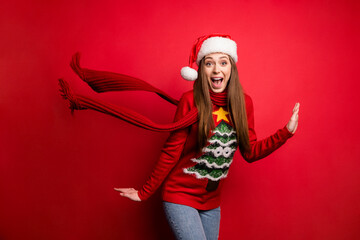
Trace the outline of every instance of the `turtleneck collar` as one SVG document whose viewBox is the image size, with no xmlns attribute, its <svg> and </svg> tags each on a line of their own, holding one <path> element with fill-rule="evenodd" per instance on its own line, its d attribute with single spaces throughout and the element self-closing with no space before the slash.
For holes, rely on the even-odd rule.
<svg viewBox="0 0 360 240">
<path fill-rule="evenodd" d="M 210 97 L 213 104 L 219 106 L 227 106 L 227 89 L 226 89 L 222 92 L 221 93 L 217 93 L 213 92 L 210 88 L 209 93 L 210 91 Z"/>
</svg>

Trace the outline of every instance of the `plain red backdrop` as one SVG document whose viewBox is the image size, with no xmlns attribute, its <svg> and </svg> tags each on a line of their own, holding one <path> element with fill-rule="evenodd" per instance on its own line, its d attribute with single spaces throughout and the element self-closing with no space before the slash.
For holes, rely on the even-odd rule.
<svg viewBox="0 0 360 240">
<path fill-rule="evenodd" d="M 358 110 L 359 98 L 359 1 L 227 1 L 135 1 L 78 1 L 14 1 L 2 2 L 0 13 L 0 149 L 0 239 L 173 239 L 162 212 L 159 190 L 149 201 L 138 203 L 121 198 L 112 187 L 141 187 L 151 172 L 167 134 L 148 132 L 111 117 L 91 111 L 77 111 L 73 117 L 58 91 L 57 80 L 60 76 L 69 81 L 76 92 L 135 109 L 157 122 L 170 122 L 176 109 L 153 94 L 140 92 L 95 94 L 73 74 L 68 64 L 72 55 L 77 51 L 82 52 L 82 66 L 123 73 L 143 79 L 178 98 L 186 91 L 192 88 L 192 83 L 182 80 L 179 74 L 180 68 L 186 65 L 192 44 L 198 36 L 214 32 L 231 34 L 238 45 L 240 79 L 247 93 L 252 96 L 255 107 L 256 128 L 259 139 L 267 136 L 286 124 L 296 101 L 301 103 L 299 128 L 295 136 L 271 156 L 252 164 L 246 163 L 237 153 L 223 193 L 220 239 L 279 240 L 328 239 L 360 239 L 360 166 Z"/>
</svg>

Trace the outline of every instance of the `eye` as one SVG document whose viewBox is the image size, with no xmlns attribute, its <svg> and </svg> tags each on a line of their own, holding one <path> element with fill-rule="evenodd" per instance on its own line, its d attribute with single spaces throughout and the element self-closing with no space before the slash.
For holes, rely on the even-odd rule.
<svg viewBox="0 0 360 240">
<path fill-rule="evenodd" d="M 222 66 L 226 66 L 228 64 L 227 61 L 225 61 L 221 62 L 221 64 Z"/>
<path fill-rule="evenodd" d="M 207 62 L 206 61 L 205 66 L 211 66 L 212 64 L 212 62 Z"/>
</svg>

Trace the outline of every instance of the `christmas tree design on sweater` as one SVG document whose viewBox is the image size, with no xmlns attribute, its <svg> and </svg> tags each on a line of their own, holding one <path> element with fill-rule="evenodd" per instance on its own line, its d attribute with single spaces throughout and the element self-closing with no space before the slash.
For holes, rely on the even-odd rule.
<svg viewBox="0 0 360 240">
<path fill-rule="evenodd" d="M 219 180 L 226 177 L 228 173 L 231 162 L 232 164 L 233 156 L 237 148 L 236 133 L 233 128 L 230 124 L 228 119 L 226 115 L 230 114 L 221 107 L 220 107 L 218 111 L 214 111 L 213 114 L 217 116 L 215 123 L 217 124 L 214 130 L 212 130 L 212 135 L 208 141 L 208 145 L 203 149 L 203 153 L 200 157 L 191 159 L 192 161 L 197 163 L 196 165 L 188 168 L 184 168 L 184 172 L 188 174 L 192 174 L 196 176 L 196 178 L 202 179 L 207 178 L 209 182 L 207 188 L 208 191 L 212 191 L 216 189 L 218 184 Z"/>
</svg>

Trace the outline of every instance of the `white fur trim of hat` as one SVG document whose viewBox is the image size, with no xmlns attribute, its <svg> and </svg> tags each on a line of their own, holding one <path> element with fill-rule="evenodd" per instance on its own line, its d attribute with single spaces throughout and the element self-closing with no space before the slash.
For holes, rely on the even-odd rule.
<svg viewBox="0 0 360 240">
<path fill-rule="evenodd" d="M 196 62 L 198 66 L 202 58 L 209 54 L 218 52 L 227 54 L 231 57 L 232 57 L 236 63 L 238 59 L 237 54 L 237 47 L 236 42 L 232 40 L 227 38 L 219 37 L 213 37 L 205 40 L 202 45 L 198 53 L 196 61 Z"/>
</svg>

